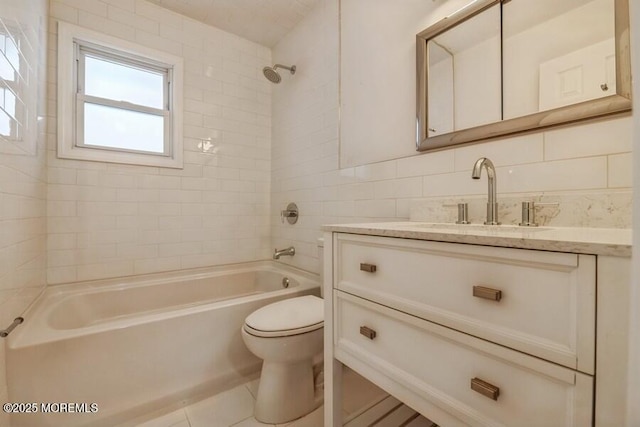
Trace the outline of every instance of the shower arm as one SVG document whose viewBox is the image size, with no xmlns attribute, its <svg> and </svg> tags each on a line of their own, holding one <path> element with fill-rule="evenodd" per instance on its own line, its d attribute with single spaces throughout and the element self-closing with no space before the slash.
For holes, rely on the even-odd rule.
<svg viewBox="0 0 640 427">
<path fill-rule="evenodd" d="M 274 70 L 278 68 L 280 68 L 288 70 L 292 73 L 290 74 L 294 74 L 296 70 L 296 66 L 294 65 L 290 67 L 285 65 L 280 64 L 276 64 L 271 68 Z"/>
</svg>

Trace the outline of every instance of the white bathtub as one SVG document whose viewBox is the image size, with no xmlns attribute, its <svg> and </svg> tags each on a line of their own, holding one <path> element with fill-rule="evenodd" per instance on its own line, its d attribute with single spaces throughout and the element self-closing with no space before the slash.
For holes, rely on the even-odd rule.
<svg viewBox="0 0 640 427">
<path fill-rule="evenodd" d="M 12 414 L 13 427 L 78 426 L 113 426 L 144 414 L 217 392 L 258 376 L 261 362 L 246 349 L 239 332 L 245 317 L 258 308 L 275 301 L 305 294 L 319 294 L 319 281 L 316 275 L 268 262 L 259 262 L 223 267 L 141 277 L 125 281 L 118 279 L 49 287 L 25 315 L 25 321 L 7 339 L 7 372 L 10 400 L 14 402 L 98 404 L 96 413 Z M 288 288 L 282 287 L 285 276 L 288 280 Z"/>
</svg>

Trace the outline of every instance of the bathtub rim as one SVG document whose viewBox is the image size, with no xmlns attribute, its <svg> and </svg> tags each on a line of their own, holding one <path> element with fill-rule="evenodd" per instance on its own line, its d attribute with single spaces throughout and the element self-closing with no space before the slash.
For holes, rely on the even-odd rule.
<svg viewBox="0 0 640 427">
<path fill-rule="evenodd" d="M 285 264 L 272 261 L 253 261 L 208 267 L 132 276 L 78 282 L 47 286 L 23 315 L 25 322 L 8 337 L 6 343 L 9 349 L 17 349 L 95 334 L 171 318 L 203 312 L 217 307 L 221 308 L 271 296 L 292 295 L 307 293 L 315 288 L 320 289 L 319 275 L 314 273 Z M 293 276 L 299 282 L 299 286 L 280 289 L 258 295 L 245 296 L 200 304 L 171 308 L 161 312 L 143 313 L 134 318 L 126 318 L 75 329 L 53 329 L 48 323 L 48 317 L 60 301 L 76 295 L 98 293 L 108 290 L 117 290 L 158 285 L 179 280 L 191 280 L 254 271 L 270 271 Z"/>
</svg>

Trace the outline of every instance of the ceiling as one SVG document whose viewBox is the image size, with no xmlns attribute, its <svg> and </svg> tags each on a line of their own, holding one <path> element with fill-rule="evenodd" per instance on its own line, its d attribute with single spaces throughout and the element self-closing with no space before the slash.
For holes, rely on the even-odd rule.
<svg viewBox="0 0 640 427">
<path fill-rule="evenodd" d="M 151 2 L 176 12 L 266 46 L 273 47 L 309 13 L 313 7 L 319 0 L 149 0 Z"/>
</svg>

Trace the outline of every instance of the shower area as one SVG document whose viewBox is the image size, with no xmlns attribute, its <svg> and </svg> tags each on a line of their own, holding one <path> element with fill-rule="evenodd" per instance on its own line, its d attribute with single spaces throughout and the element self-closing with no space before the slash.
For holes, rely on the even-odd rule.
<svg viewBox="0 0 640 427">
<path fill-rule="evenodd" d="M 120 1 L 6 0 L 0 9 L 0 152 L 0 232 L 4 236 L 0 251 L 0 331 L 16 325 L 0 343 L 0 400 L 12 402 L 18 388 L 22 400 L 39 387 L 38 378 L 26 369 L 12 369 L 17 354 L 39 354 L 61 363 L 71 377 L 83 369 L 76 361 L 84 355 L 92 363 L 109 359 L 130 359 L 132 367 L 146 359 L 126 349 L 144 344 L 128 335 L 134 329 L 151 331 L 155 326 L 149 320 L 163 311 L 133 317 L 123 306 L 134 304 L 153 307 L 160 294 L 122 293 L 122 298 L 111 298 L 140 278 L 264 262 L 281 264 L 290 271 L 318 273 L 317 238 L 324 215 L 291 179 L 336 168 L 337 162 L 337 48 L 337 6 L 304 0 L 305 25 L 280 29 L 278 37 L 256 41 L 240 37 L 210 23 L 203 23 L 148 1 L 124 2 Z M 58 157 L 58 121 L 64 112 L 58 108 L 58 22 L 85 28 L 184 59 L 183 123 L 184 165 L 180 168 L 68 159 Z M 29 315 L 46 302 L 65 295 L 80 282 L 94 296 L 69 299 L 50 317 Z M 295 227 L 281 223 L 279 213 L 291 201 L 296 201 L 304 215 Z M 240 312 L 211 320 L 204 330 L 226 337 L 224 320 L 243 317 Z M 273 292 L 266 300 L 297 293 L 317 293 L 317 280 L 312 284 Z M 207 316 L 197 308 L 209 297 L 204 296 L 168 313 L 193 311 L 191 319 L 203 319 Z M 178 362 L 194 350 L 191 345 L 177 343 L 170 350 Z M 111 332 L 133 341 L 130 346 L 114 345 L 108 338 L 107 325 L 116 325 Z M 238 332 L 220 361 L 238 353 L 239 329 L 230 324 L 229 331 Z M 272 260 L 273 248 L 296 247 L 296 256 Z M 214 346 L 208 337 L 177 328 L 173 335 L 201 339 L 205 346 Z M 94 372 L 92 388 L 111 378 L 112 368 Z M 81 349 L 80 340 L 95 340 L 99 355 L 90 356 Z M 64 395 L 72 381 L 57 388 L 60 401 L 82 397 Z M 253 359 L 248 359 L 238 371 L 258 373 Z M 161 342 L 173 342 L 161 328 L 152 333 Z M 219 316 L 232 304 L 224 298 L 216 303 Z M 0 425 L 10 425 L 9 413 L 0 413 Z M 126 326 L 126 319 L 145 318 L 134 327 Z M 185 296 L 184 280 L 172 292 Z M 185 323 L 184 317 L 169 315 L 173 324 Z M 244 285 L 232 280 L 232 288 L 242 294 Z M 324 158 L 321 163 L 303 153 L 317 153 Z M 97 292 L 106 283 L 116 284 L 107 292 Z M 157 353 L 161 348 L 151 345 L 146 350 Z M 71 317 L 82 320 L 69 328 Z M 253 309 L 265 301 L 247 303 Z M 169 294 L 168 301 L 182 300 Z M 180 389 L 178 377 L 171 380 Z M 106 405 L 99 412 L 110 413 Z M 328 36 L 317 39 L 319 32 Z"/>
</svg>

